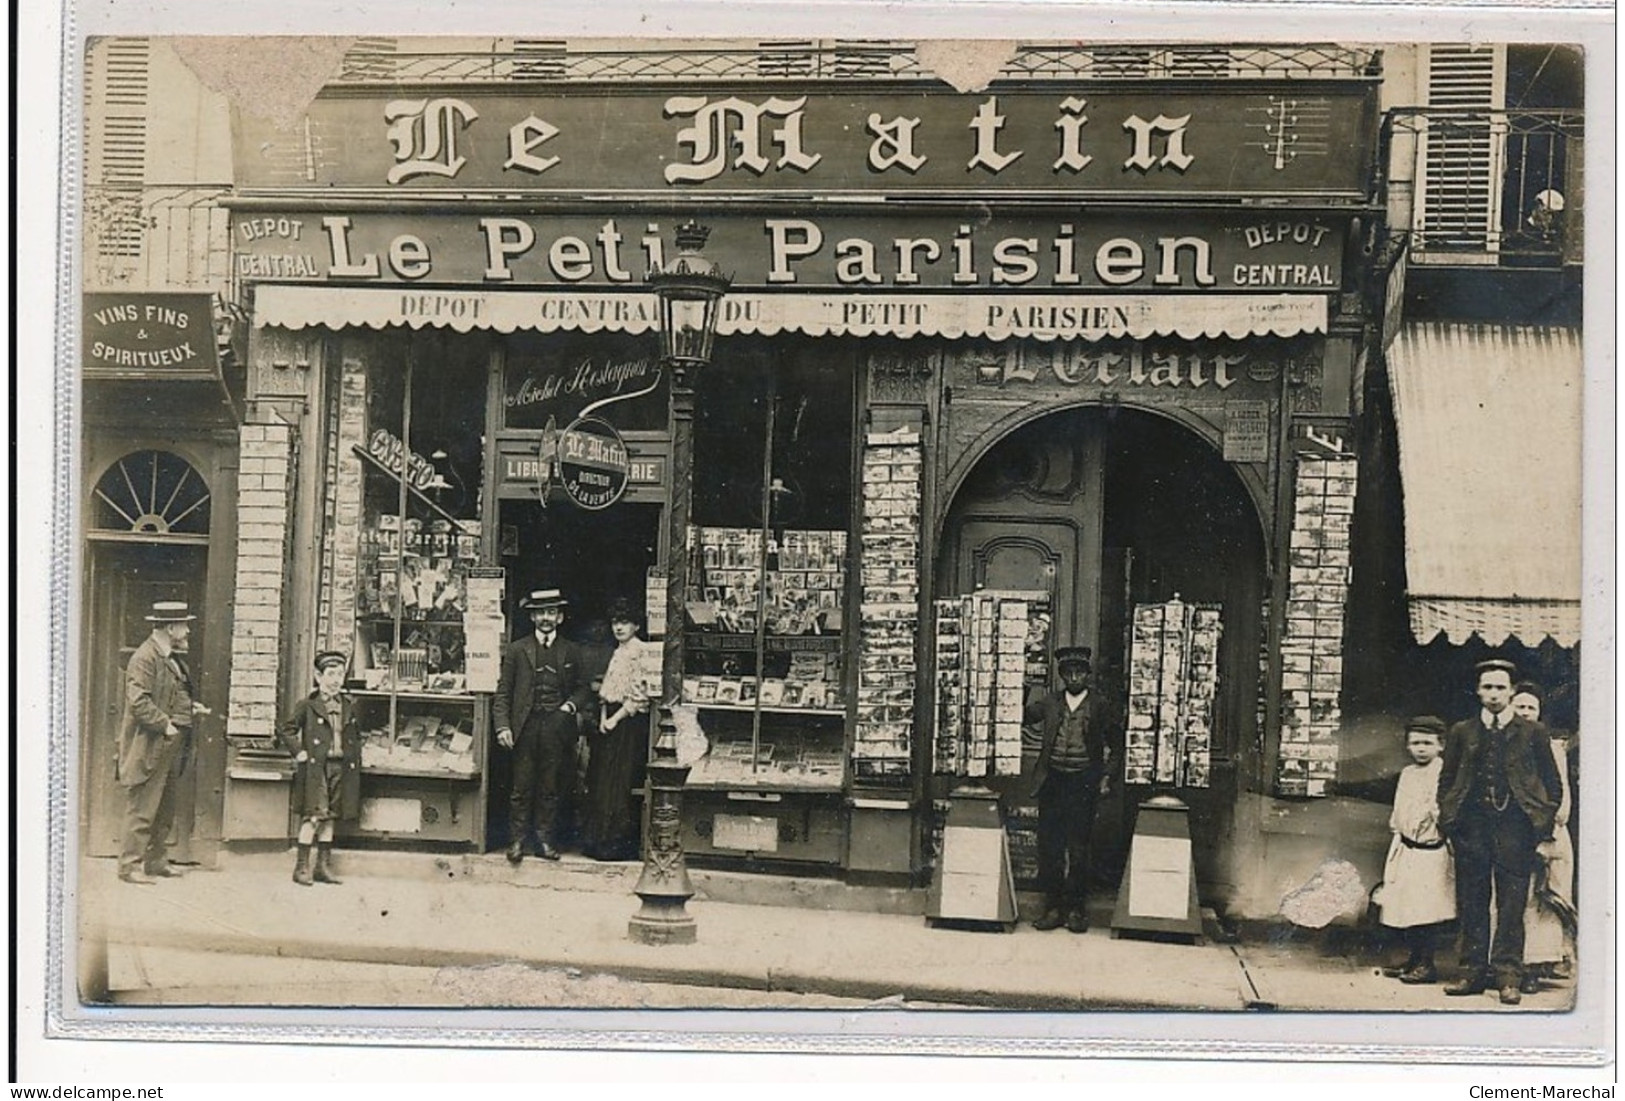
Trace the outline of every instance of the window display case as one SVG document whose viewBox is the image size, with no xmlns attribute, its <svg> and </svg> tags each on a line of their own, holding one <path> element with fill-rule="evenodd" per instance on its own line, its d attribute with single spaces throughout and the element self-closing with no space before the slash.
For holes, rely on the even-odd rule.
<svg viewBox="0 0 1625 1101">
<path fill-rule="evenodd" d="M 697 532 L 698 571 L 688 604 L 683 701 L 698 708 L 711 748 L 690 773 L 689 788 L 741 787 L 840 792 L 844 784 L 846 694 L 843 673 L 842 595 L 845 587 L 846 535 L 837 531 L 785 531 L 763 543 L 760 530 L 703 527 Z"/>
<path fill-rule="evenodd" d="M 764 348 L 771 371 L 744 349 L 738 371 L 714 370 L 701 381 L 709 389 L 697 405 L 695 519 L 685 551 L 690 556 L 685 607 L 682 703 L 691 707 L 707 745 L 685 784 L 684 848 L 692 857 L 832 865 L 844 864 L 851 750 L 849 731 L 854 676 L 849 668 L 851 600 L 852 377 L 848 365 Z"/>
<path fill-rule="evenodd" d="M 482 783 L 486 745 L 485 706 L 469 684 L 467 615 L 469 576 L 480 567 L 482 548 L 478 509 L 479 453 L 451 442 L 461 436 L 459 412 L 474 416 L 472 401 L 448 396 L 464 373 L 454 364 L 432 364 L 419 353 L 369 379 L 366 441 L 351 446 L 361 472 L 353 663 L 348 691 L 357 701 L 362 737 L 362 808 L 351 834 L 358 838 L 479 844 L 483 833 Z M 479 386 L 470 386 L 483 409 L 483 374 Z"/>
</svg>

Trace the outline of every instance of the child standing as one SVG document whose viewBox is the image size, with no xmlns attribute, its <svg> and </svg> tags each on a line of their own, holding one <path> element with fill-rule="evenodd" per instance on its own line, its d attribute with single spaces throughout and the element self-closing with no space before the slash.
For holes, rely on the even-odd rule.
<svg viewBox="0 0 1625 1101">
<path fill-rule="evenodd" d="M 338 651 L 323 651 L 315 659 L 317 689 L 299 703 L 278 728 L 279 738 L 295 761 L 292 807 L 298 822 L 297 855 L 293 881 L 303 886 L 341 883 L 332 871 L 331 856 L 336 821 L 359 818 L 362 737 L 352 698 L 342 691 L 348 665 L 348 655 Z M 311 863 L 312 843 L 316 849 L 314 868 Z"/>
<path fill-rule="evenodd" d="M 1414 763 L 1401 770 L 1390 820 L 1393 837 L 1387 856 L 1382 887 L 1378 897 L 1384 926 L 1403 930 L 1409 956 L 1403 966 L 1385 969 L 1384 973 L 1410 985 L 1437 982 L 1434 953 L 1442 924 L 1456 918 L 1453 858 L 1438 827 L 1438 791 L 1446 724 L 1435 716 L 1413 718 L 1406 726 L 1406 748 Z"/>
</svg>

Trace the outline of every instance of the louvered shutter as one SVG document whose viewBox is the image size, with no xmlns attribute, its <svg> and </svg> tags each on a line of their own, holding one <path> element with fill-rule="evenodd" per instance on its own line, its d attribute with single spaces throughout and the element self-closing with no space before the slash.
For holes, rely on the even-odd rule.
<svg viewBox="0 0 1625 1101">
<path fill-rule="evenodd" d="M 1424 56 L 1428 107 L 1446 110 L 1429 112 L 1420 139 L 1422 169 L 1418 198 L 1418 260 L 1494 263 L 1499 246 L 1500 198 L 1505 129 L 1501 112 L 1505 95 L 1505 46 L 1431 45 Z"/>
<path fill-rule="evenodd" d="M 87 236 L 97 258 L 141 258 L 145 237 L 141 206 L 145 175 L 150 56 L 149 42 L 143 38 L 106 39 L 91 44 L 86 53 L 87 107 L 86 118 Z"/>
</svg>

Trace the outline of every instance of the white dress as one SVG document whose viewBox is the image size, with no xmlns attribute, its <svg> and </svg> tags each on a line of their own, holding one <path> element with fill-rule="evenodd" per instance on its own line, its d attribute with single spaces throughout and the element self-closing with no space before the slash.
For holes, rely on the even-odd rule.
<svg viewBox="0 0 1625 1101">
<path fill-rule="evenodd" d="M 1401 929 L 1451 920 L 1456 916 L 1454 862 L 1449 847 L 1420 848 L 1405 844 L 1404 837 L 1423 845 L 1433 845 L 1443 841 L 1438 826 L 1437 788 L 1443 764 L 1442 757 L 1425 766 L 1409 765 L 1400 773 L 1389 826 L 1395 832 L 1387 856 L 1382 887 L 1377 897 L 1384 925 Z"/>
<path fill-rule="evenodd" d="M 1549 864 L 1549 884 L 1554 893 L 1572 903 L 1575 857 L 1571 836 L 1567 827 L 1572 810 L 1570 785 L 1567 773 L 1566 747 L 1562 740 L 1553 738 L 1551 744 L 1562 786 L 1562 795 L 1554 826 L 1555 852 Z M 1566 954 L 1565 931 L 1557 913 L 1539 901 L 1535 891 L 1537 873 L 1531 877 L 1530 895 L 1525 912 L 1525 940 L 1524 963 L 1529 964 L 1562 962 Z"/>
</svg>

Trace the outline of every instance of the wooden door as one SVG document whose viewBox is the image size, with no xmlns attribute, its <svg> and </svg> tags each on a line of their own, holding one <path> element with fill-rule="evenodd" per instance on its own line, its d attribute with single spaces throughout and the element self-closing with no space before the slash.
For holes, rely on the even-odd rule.
<svg viewBox="0 0 1625 1101">
<path fill-rule="evenodd" d="M 122 843 L 124 794 L 116 781 L 117 745 L 124 703 L 124 672 L 131 655 L 152 630 L 145 618 L 156 600 L 183 600 L 199 615 L 205 580 L 206 547 L 118 541 L 92 544 L 87 592 L 83 679 L 85 693 L 81 735 L 81 844 L 84 855 L 117 856 Z M 177 791 L 176 826 L 171 838 L 174 859 L 188 859 L 195 802 L 195 758 Z M 196 682 L 207 639 L 201 614 L 190 632 L 188 665 Z"/>
</svg>

